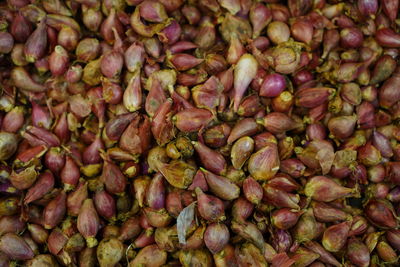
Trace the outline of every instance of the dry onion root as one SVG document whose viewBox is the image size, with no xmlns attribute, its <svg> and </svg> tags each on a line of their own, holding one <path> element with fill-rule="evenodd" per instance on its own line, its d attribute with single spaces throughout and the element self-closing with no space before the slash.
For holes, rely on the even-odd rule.
<svg viewBox="0 0 400 267">
<path fill-rule="evenodd" d="M 173 0 L 47 0 L 43 1 L 9 0 L 0 5 L 0 267 L 17 264 L 29 266 L 218 266 L 366 266 L 396 265 L 400 249 L 400 129 L 397 122 L 400 117 L 400 73 L 398 65 L 400 41 L 398 13 L 400 0 L 331 1 L 327 0 L 203 0 L 195 1 Z"/>
</svg>

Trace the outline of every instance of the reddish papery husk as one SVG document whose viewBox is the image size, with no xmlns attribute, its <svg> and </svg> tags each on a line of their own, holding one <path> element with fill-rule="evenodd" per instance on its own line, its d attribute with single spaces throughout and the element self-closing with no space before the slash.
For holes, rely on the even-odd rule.
<svg viewBox="0 0 400 267">
<path fill-rule="evenodd" d="M 100 33 L 103 38 L 110 44 L 113 44 L 115 40 L 115 36 L 113 30 L 117 32 L 120 36 L 124 33 L 123 28 L 121 23 L 116 16 L 116 12 L 114 8 L 112 8 L 108 16 L 103 22 L 101 25 L 100 29 Z"/>
<path fill-rule="evenodd" d="M 380 83 L 388 79 L 394 71 L 396 67 L 396 62 L 391 56 L 387 55 L 382 55 L 377 61 L 371 74 L 370 84 L 375 84 Z"/>
<path fill-rule="evenodd" d="M 119 140 L 119 146 L 124 150 L 133 154 L 139 154 L 146 153 L 149 148 L 151 135 L 150 130 L 150 122 L 148 116 L 142 115 L 144 116 L 135 117 L 124 131 Z"/>
<path fill-rule="evenodd" d="M 52 119 L 50 114 L 47 108 L 42 106 L 38 104 L 34 101 L 31 102 L 32 106 L 32 113 L 31 115 L 32 119 L 32 123 L 33 125 L 38 127 L 42 127 L 49 130 L 52 124 Z"/>
<path fill-rule="evenodd" d="M 228 228 L 225 224 L 221 223 L 214 223 L 209 225 L 208 225 L 206 230 L 204 233 L 204 241 L 206 246 L 210 251 L 211 253 L 215 254 L 219 252 L 228 244 L 230 236 Z"/>
<path fill-rule="evenodd" d="M 111 141 L 109 142 L 113 142 L 118 141 L 121 136 L 130 123 L 137 115 L 136 113 L 126 113 L 114 117 L 114 118 L 108 121 L 106 125 L 104 131 L 103 135 L 104 134 L 106 135 L 105 139 Z"/>
<path fill-rule="evenodd" d="M 214 76 L 212 76 L 202 85 L 197 86 L 192 89 L 192 98 L 197 108 L 204 108 L 209 110 L 214 113 L 216 108 L 220 105 L 220 99 L 222 96 L 222 92 L 224 88 L 221 82 Z"/>
<path fill-rule="evenodd" d="M 322 244 L 326 250 L 330 251 L 331 252 L 337 252 L 343 248 L 346 243 L 351 224 L 348 222 L 344 222 L 339 224 L 333 225 L 327 228 L 324 232 L 322 239 Z"/>
<path fill-rule="evenodd" d="M 274 134 L 278 134 L 286 132 L 294 129 L 299 126 L 299 123 L 295 121 L 290 117 L 284 113 L 278 112 L 272 112 L 260 119 L 257 119 L 257 123 L 258 123 L 262 125 L 266 128 L 266 130 Z"/>
<path fill-rule="evenodd" d="M 386 235 L 385 235 L 387 239 L 391 246 L 398 250 L 400 246 L 400 230 L 395 229 L 391 229 L 391 230 L 386 231 Z"/>
<path fill-rule="evenodd" d="M 268 184 L 264 184 L 263 187 L 264 191 L 263 198 L 266 202 L 275 206 L 281 207 L 284 208 L 289 208 L 298 210 L 299 209 L 299 205 L 298 204 L 300 200 L 300 199 L 299 195 L 286 192 Z"/>
<path fill-rule="evenodd" d="M 93 142 L 87 147 L 85 149 L 82 154 L 82 159 L 84 164 L 94 164 L 101 163 L 102 159 L 100 155 L 100 151 L 104 149 L 104 145 L 100 136 L 101 135 L 96 135 L 96 136 Z"/>
<path fill-rule="evenodd" d="M 300 187 L 300 185 L 292 178 L 287 175 L 281 174 L 279 174 L 268 182 L 269 186 L 270 184 L 271 186 L 287 192 L 291 192 L 299 189 Z"/>
<path fill-rule="evenodd" d="M 32 26 L 31 24 L 25 17 L 21 12 L 18 12 L 12 21 L 10 31 L 12 35 L 16 41 L 22 43 L 26 41 L 28 39 L 32 32 Z"/>
<path fill-rule="evenodd" d="M 228 266 L 238 266 L 237 260 L 235 256 L 235 250 L 233 246 L 229 244 L 228 244 L 218 253 L 213 255 L 214 262 L 217 267 Z"/>
<path fill-rule="evenodd" d="M 320 202 L 314 201 L 310 203 L 313 209 L 315 218 L 319 221 L 322 222 L 332 222 L 343 221 L 349 219 L 350 215 L 348 214 L 344 211 L 336 208 L 330 205 L 323 202 Z"/>
<path fill-rule="evenodd" d="M 30 233 L 32 238 L 36 243 L 43 244 L 47 241 L 48 236 L 48 232 L 40 225 L 36 224 L 28 224 L 28 226 L 27 227 Z"/>
<path fill-rule="evenodd" d="M 4 252 L 7 255 L 12 259 L 15 260 L 28 260 L 34 257 L 34 254 L 32 250 L 29 246 L 24 240 L 24 239 L 17 235 L 12 233 L 8 233 L 0 237 L 0 251 Z"/>
<path fill-rule="evenodd" d="M 312 241 L 308 241 L 304 243 L 305 247 L 306 247 L 312 251 L 320 255 L 319 260 L 324 263 L 333 265 L 334 266 L 341 266 L 341 265 L 333 255 L 329 252 L 325 250 L 323 246 L 321 246 L 318 242 Z"/>
<path fill-rule="evenodd" d="M 251 118 L 245 118 L 237 122 L 230 132 L 229 136 L 227 140 L 228 144 L 232 143 L 238 139 L 245 136 L 251 136 L 259 132 L 260 131 L 260 127 L 257 123 L 255 119 Z"/>
<path fill-rule="evenodd" d="M 172 121 L 172 107 L 173 103 L 169 98 L 163 103 L 161 104 L 154 115 L 151 125 L 151 130 L 155 139 L 159 145 L 164 145 L 170 141 L 175 137 L 176 131 Z"/>
<path fill-rule="evenodd" d="M 80 176 L 80 171 L 78 166 L 76 162 L 71 156 L 67 156 L 65 160 L 65 163 L 63 167 L 60 172 L 60 177 L 62 182 L 63 182 L 65 190 L 68 191 L 74 188 L 77 184 L 79 180 Z"/>
<path fill-rule="evenodd" d="M 99 190 L 94 194 L 93 199 L 94 205 L 98 214 L 99 215 L 107 219 L 108 220 L 114 220 L 116 215 L 116 204 L 114 198 L 108 193 L 103 189 L 102 189 L 100 190 Z"/>
<path fill-rule="evenodd" d="M 150 225 L 154 227 L 165 227 L 170 224 L 173 218 L 172 218 L 164 208 L 159 210 L 155 210 L 147 207 L 147 208 L 144 209 L 144 213 Z"/>
<path fill-rule="evenodd" d="M 21 89 L 32 92 L 42 92 L 46 90 L 45 86 L 33 80 L 29 73 L 22 67 L 15 67 L 11 72 L 11 77 L 14 83 L 14 85 Z"/>
<path fill-rule="evenodd" d="M 372 224 L 384 229 L 398 227 L 398 220 L 395 214 L 393 207 L 390 202 L 384 200 L 372 199 L 365 205 L 364 210 L 366 216 Z"/>
<path fill-rule="evenodd" d="M 140 234 L 141 230 L 139 219 L 136 217 L 132 217 L 128 219 L 121 225 L 120 232 L 120 233 L 118 237 L 119 240 L 124 241 L 132 239 L 136 237 Z"/>
<path fill-rule="evenodd" d="M 249 158 L 248 165 L 248 169 L 252 177 L 258 180 L 264 181 L 269 180 L 276 174 L 279 169 L 280 164 L 277 145 L 273 143 L 268 143 L 266 146 L 255 153 Z"/>
<path fill-rule="evenodd" d="M 294 226 L 297 222 L 300 217 L 303 213 L 302 211 L 295 211 L 288 208 L 283 208 L 273 212 L 271 215 L 271 221 L 274 226 L 280 229 L 285 230 L 286 230 Z"/>
<path fill-rule="evenodd" d="M 400 84 L 400 75 L 395 74 L 390 78 L 383 83 L 379 90 L 379 105 L 385 108 L 389 108 L 394 105 L 394 104 L 400 100 L 400 95 L 396 89 Z"/>
<path fill-rule="evenodd" d="M 68 53 L 61 45 L 57 45 L 54 49 L 53 53 L 50 55 L 49 60 L 49 68 L 53 76 L 56 76 L 63 75 L 67 70 L 69 62 L 69 58 Z"/>
<path fill-rule="evenodd" d="M 53 254 L 53 255 L 57 255 L 62 249 L 67 242 L 68 241 L 68 237 L 62 232 L 60 228 L 56 228 L 54 229 L 53 229 L 49 236 L 47 241 L 49 249 L 49 252 Z"/>
<path fill-rule="evenodd" d="M 216 151 L 209 148 L 207 146 L 200 142 L 192 142 L 193 146 L 205 168 L 212 172 L 219 174 L 225 174 L 227 165 L 225 159 L 221 154 Z"/>
<path fill-rule="evenodd" d="M 370 255 L 369 251 L 367 247 L 362 241 L 357 238 L 353 237 L 348 240 L 347 247 L 347 257 L 348 255 L 350 261 L 354 264 L 361 267 L 365 267 L 369 266 L 370 262 Z"/>
<path fill-rule="evenodd" d="M 46 229 L 51 229 L 57 226 L 63 219 L 65 215 L 66 211 L 66 195 L 65 191 L 61 191 L 55 198 L 48 203 L 43 211 L 43 224 Z"/>
<path fill-rule="evenodd" d="M 300 218 L 298 222 L 293 229 L 293 237 L 299 242 L 311 241 L 312 240 L 318 236 L 317 222 L 315 219 L 312 209 L 308 209 Z"/>
<path fill-rule="evenodd" d="M 152 179 L 147 189 L 146 200 L 147 204 L 150 208 L 158 210 L 159 209 L 165 208 L 165 197 L 166 197 L 164 177 L 161 173 L 157 173 Z"/>
<path fill-rule="evenodd" d="M 328 125 L 328 127 L 332 135 L 340 139 L 344 139 L 349 137 L 353 134 L 357 119 L 357 117 L 355 116 L 338 116 L 340 117 L 335 117 L 329 120 Z"/>
<path fill-rule="evenodd" d="M 25 45 L 24 50 L 25 56 L 27 61 L 32 63 L 41 58 L 45 55 L 46 50 L 47 46 L 47 33 L 46 31 L 47 27 L 46 23 L 46 19 L 43 19 L 37 26 L 37 27 L 29 37 L 26 42 Z"/>
<path fill-rule="evenodd" d="M 28 190 L 26 196 L 25 194 L 24 203 L 28 204 L 43 197 L 46 194 L 52 190 L 54 186 L 55 181 L 54 180 L 54 176 L 49 172 L 43 172 L 39 177 L 34 185 Z"/>
<path fill-rule="evenodd" d="M 310 250 L 303 247 L 299 247 L 295 252 L 291 259 L 295 261 L 297 266 L 308 266 L 320 257 L 320 255 Z"/>
<path fill-rule="evenodd" d="M 308 180 L 304 190 L 306 196 L 310 197 L 317 201 L 328 202 L 345 197 L 348 197 L 355 193 L 356 193 L 355 189 L 347 188 L 340 185 L 335 182 L 331 179 L 324 176 L 315 176 Z"/>
<path fill-rule="evenodd" d="M 77 218 L 77 228 L 78 230 L 86 240 L 88 247 L 92 247 L 96 246 L 98 242 L 95 237 L 100 227 L 100 221 L 92 200 L 93 199 L 86 199 L 83 203 Z"/>
<path fill-rule="evenodd" d="M 212 120 L 213 116 L 211 112 L 205 109 L 191 108 L 187 108 L 175 114 L 173 118 L 174 123 L 175 125 L 180 131 L 185 132 L 191 132 L 198 131 L 205 126 Z"/>
<path fill-rule="evenodd" d="M 58 137 L 61 142 L 63 143 L 67 142 L 70 138 L 71 133 L 68 127 L 69 126 L 68 124 L 67 113 L 65 112 L 63 112 L 58 118 L 53 129 L 54 134 Z"/>
<path fill-rule="evenodd" d="M 250 21 L 253 26 L 253 33 L 252 35 L 253 39 L 258 37 L 264 28 L 271 22 L 272 18 L 272 14 L 270 9 L 264 5 L 260 3 L 256 3 L 254 4 L 253 4 L 250 10 L 249 17 Z"/>
<path fill-rule="evenodd" d="M 228 137 L 231 131 L 231 127 L 228 124 L 224 123 L 209 128 L 205 130 L 202 137 L 204 141 L 209 147 L 216 148 L 226 145 Z"/>
<path fill-rule="evenodd" d="M 183 210 L 184 206 L 183 207 L 181 192 L 177 191 L 173 192 L 171 192 L 167 194 L 165 202 L 166 202 L 165 206 L 169 214 L 173 216 L 174 217 L 178 217 L 181 211 Z M 190 186 L 193 186 L 193 182 L 192 185 Z"/>
<path fill-rule="evenodd" d="M 283 91 L 286 87 L 287 86 L 285 78 L 283 75 L 275 73 L 271 74 L 269 74 L 265 76 L 263 83 L 261 85 L 259 92 L 260 96 L 269 97 L 275 97 L 282 93 Z"/>
<path fill-rule="evenodd" d="M 216 222 L 225 220 L 224 204 L 223 203 L 219 198 L 203 193 L 200 188 L 196 188 L 195 191 L 197 196 L 198 206 L 198 211 L 201 217 L 202 217 L 207 220 L 212 222 Z"/>
<path fill-rule="evenodd" d="M 1 130 L 4 131 L 12 133 L 16 133 L 23 125 L 25 121 L 24 118 L 24 109 L 20 106 L 16 106 L 4 116 L 1 127 Z"/>
<path fill-rule="evenodd" d="M 255 115 L 262 110 L 262 105 L 261 105 L 259 96 L 257 94 L 253 94 L 248 96 L 243 99 L 240 105 L 237 113 L 239 116 L 250 117 L 254 116 Z"/>
<path fill-rule="evenodd" d="M 178 41 L 182 31 L 180 24 L 175 20 L 170 20 L 162 30 L 161 32 L 157 32 L 158 36 L 158 39 L 163 43 L 169 44 L 173 44 Z M 210 35 L 213 36 L 213 34 Z"/>
<path fill-rule="evenodd" d="M 244 196 L 245 196 L 247 200 L 256 205 L 259 204 L 263 197 L 263 189 L 261 185 L 253 178 L 250 176 L 243 181 L 242 189 L 243 189 Z"/>
<path fill-rule="evenodd" d="M 150 91 L 146 98 L 145 107 L 145 109 L 148 115 L 152 117 L 156 114 L 160 106 L 167 101 L 167 98 L 163 89 L 158 79 L 154 78 L 151 83 L 151 86 Z"/>
<path fill-rule="evenodd" d="M 110 160 L 105 159 L 107 160 L 104 161 L 103 168 L 101 178 L 101 179 L 104 183 L 106 189 L 109 193 L 114 194 L 122 194 L 125 190 L 126 185 L 127 183 L 126 178 L 121 171 L 119 167 Z"/>
<path fill-rule="evenodd" d="M 382 134 L 376 131 L 374 131 L 372 135 L 372 142 L 373 146 L 377 148 L 382 156 L 385 157 L 389 158 L 393 156 L 393 153 L 392 148 L 390 142 L 388 138 Z"/>
<path fill-rule="evenodd" d="M 212 193 L 213 193 L 218 197 L 224 200 L 232 200 L 238 198 L 240 193 L 240 189 L 237 185 L 227 178 L 220 176 L 214 174 L 202 168 L 201 169 L 201 170 L 204 174 L 205 179 L 207 182 L 208 187 Z"/>
<path fill-rule="evenodd" d="M 285 173 L 286 173 L 295 178 L 299 178 L 299 177 L 303 176 L 304 173 L 306 169 L 305 165 L 299 160 L 297 159 L 287 159 L 280 162 L 280 170 Z"/>
<path fill-rule="evenodd" d="M 380 151 L 374 146 L 369 141 L 368 143 L 358 149 L 358 160 L 363 164 L 366 166 L 373 166 L 378 164 L 381 162 L 382 158 Z"/>
<path fill-rule="evenodd" d="M 20 219 L 19 216 L 15 215 L 11 215 L 13 216 L 2 216 L 0 219 L 0 235 L 3 235 L 7 233 L 15 233 L 17 234 L 23 231 L 25 228 L 26 227 L 25 222 Z"/>
<path fill-rule="evenodd" d="M 381 46 L 385 47 L 396 48 L 400 47 L 400 34 L 397 33 L 392 30 L 393 29 L 387 28 L 382 28 L 378 30 L 377 31 L 375 37 L 377 41 Z"/>
<path fill-rule="evenodd" d="M 185 71 L 190 69 L 198 65 L 203 62 L 203 59 L 199 59 L 189 54 L 178 53 L 180 54 L 174 54 L 170 56 L 169 60 L 173 67 L 179 71 Z"/>
<path fill-rule="evenodd" d="M 313 108 L 318 106 L 322 104 L 328 100 L 335 90 L 333 88 L 323 87 L 317 87 L 315 88 L 306 88 L 299 91 L 295 94 L 296 98 L 296 105 L 301 106 L 299 107 Z"/>
<path fill-rule="evenodd" d="M 57 136 L 45 129 L 39 127 L 33 126 L 27 126 L 26 131 L 21 133 L 22 136 L 28 141 L 30 145 L 35 146 L 44 145 L 48 147 L 56 147 L 60 146 L 60 142 Z"/>
<path fill-rule="evenodd" d="M 67 197 L 67 213 L 70 215 L 74 216 L 78 216 L 81 207 L 83 203 L 88 197 L 88 186 L 87 182 L 81 182 L 74 191 L 69 193 Z"/>
<path fill-rule="evenodd" d="M 239 197 L 238 199 L 233 202 L 232 209 L 232 217 L 234 220 L 239 222 L 244 221 L 252 214 L 254 207 L 254 205 L 245 198 L 243 197 Z"/>
</svg>

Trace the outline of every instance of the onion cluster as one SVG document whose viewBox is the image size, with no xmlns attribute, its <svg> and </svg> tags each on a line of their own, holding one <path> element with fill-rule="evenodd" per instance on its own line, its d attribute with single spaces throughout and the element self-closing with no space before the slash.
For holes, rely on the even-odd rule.
<svg viewBox="0 0 400 267">
<path fill-rule="evenodd" d="M 261 1 L 245 0 L 6 0 L 0 6 L 0 266 L 129 266 L 133 267 L 184 266 L 271 266 L 275 267 L 304 266 L 378 266 L 398 264 L 400 248 L 400 125 L 400 68 L 397 64 L 400 51 L 399 0 L 265 0 Z"/>
</svg>

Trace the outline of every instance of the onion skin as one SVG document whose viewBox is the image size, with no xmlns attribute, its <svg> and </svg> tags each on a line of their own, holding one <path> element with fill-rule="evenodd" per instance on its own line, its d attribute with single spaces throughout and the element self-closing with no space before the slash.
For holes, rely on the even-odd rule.
<svg viewBox="0 0 400 267">
<path fill-rule="evenodd" d="M 271 179 L 277 172 L 279 168 L 279 162 L 277 146 L 273 143 L 269 143 L 269 144 L 252 155 L 249 159 L 248 167 L 251 175 L 253 177 L 257 180 L 265 181 Z"/>
<path fill-rule="evenodd" d="M 322 243 L 325 249 L 331 252 L 336 252 L 340 250 L 345 244 L 346 240 L 346 238 L 350 229 L 350 226 L 348 222 L 344 222 L 339 224 L 333 225 L 327 228 L 324 232 L 323 238 L 322 239 Z"/>
<path fill-rule="evenodd" d="M 46 32 L 47 28 L 46 23 L 46 19 L 43 19 L 37 26 L 37 27 L 30 36 L 27 40 L 25 44 L 24 51 L 27 61 L 32 63 L 41 58 L 44 56 L 46 47 L 47 47 L 47 34 Z"/>
<path fill-rule="evenodd" d="M 224 210 L 223 203 L 219 198 L 209 195 L 203 193 L 200 188 L 196 188 L 195 192 L 196 192 L 198 203 L 198 210 L 201 216 L 205 219 L 209 221 L 221 221 L 225 219 L 225 215 Z"/>
<path fill-rule="evenodd" d="M 383 200 L 375 200 L 373 199 L 369 201 L 365 207 L 365 213 L 370 222 L 384 229 L 387 228 L 391 228 L 395 227 L 399 224 L 398 223 L 394 216 L 393 209 L 389 203 Z"/>
<path fill-rule="evenodd" d="M 66 193 L 62 190 L 52 201 L 48 203 L 43 212 L 44 226 L 47 229 L 51 229 L 53 228 L 61 222 L 66 212 Z"/>
<path fill-rule="evenodd" d="M 46 87 L 32 80 L 32 79 L 26 70 L 22 67 L 15 67 L 12 71 L 11 76 L 16 86 L 21 89 L 34 92 L 41 92 L 46 91 Z"/>
<path fill-rule="evenodd" d="M 226 225 L 221 223 L 214 223 L 209 225 L 204 233 L 204 240 L 205 244 L 210 251 L 211 253 L 215 254 L 221 251 L 229 241 L 230 235 L 229 236 L 229 231 Z"/>
<path fill-rule="evenodd" d="M 392 30 L 389 28 L 381 28 L 383 29 L 379 29 L 376 33 L 376 38 L 378 42 L 381 46 L 393 48 L 397 48 L 400 47 L 400 35 L 396 33 Z"/>
<path fill-rule="evenodd" d="M 97 245 L 97 241 L 95 237 L 99 228 L 99 218 L 96 211 L 92 199 L 86 199 L 83 203 L 78 216 L 77 223 L 77 228 L 78 230 L 86 240 L 88 247 L 93 247 Z"/>
<path fill-rule="evenodd" d="M 311 197 L 315 200 L 325 202 L 329 202 L 339 198 L 341 198 L 352 194 L 355 191 L 352 189 L 343 187 L 339 185 L 330 179 L 326 177 L 322 176 L 315 176 L 308 181 L 305 188 L 305 194 L 310 197 Z"/>
<path fill-rule="evenodd" d="M 9 256 L 11 259 L 16 260 L 28 260 L 33 258 L 34 254 L 32 250 L 26 242 L 22 238 L 15 234 L 11 233 L 7 233 L 0 238 L 0 250 Z"/>
<path fill-rule="evenodd" d="M 225 174 L 227 165 L 225 160 L 223 156 L 219 153 L 209 148 L 203 144 L 199 142 L 192 142 L 193 146 L 195 150 L 199 156 L 201 161 L 206 169 L 217 174 Z"/>
</svg>

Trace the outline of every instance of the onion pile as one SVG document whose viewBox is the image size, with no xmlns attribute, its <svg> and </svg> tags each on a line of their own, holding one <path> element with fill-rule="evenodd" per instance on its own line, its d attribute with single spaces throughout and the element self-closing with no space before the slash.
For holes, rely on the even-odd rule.
<svg viewBox="0 0 400 267">
<path fill-rule="evenodd" d="M 318 0 L 201 0 L 195 1 L 173 0 L 6 0 L 0 7 L 0 266 L 129 266 L 133 267 L 184 266 L 271 266 L 275 267 L 304 266 L 396 266 L 400 249 L 400 126 L 400 69 L 397 65 L 400 45 L 399 0 L 360 0 L 354 1 Z"/>
</svg>

